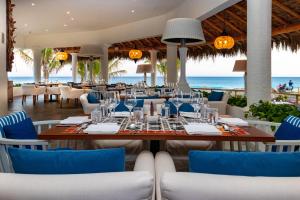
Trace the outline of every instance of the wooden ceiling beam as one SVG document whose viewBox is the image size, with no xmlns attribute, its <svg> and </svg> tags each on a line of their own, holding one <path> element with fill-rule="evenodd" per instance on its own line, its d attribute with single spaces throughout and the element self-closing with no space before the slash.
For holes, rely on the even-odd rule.
<svg viewBox="0 0 300 200">
<path fill-rule="evenodd" d="M 298 19 L 300 18 L 300 14 L 299 14 L 295 11 L 281 3 L 276 0 L 272 0 L 273 5 L 277 6 L 278 7 L 282 10 L 286 12 L 292 16 L 298 18 Z"/>
<path fill-rule="evenodd" d="M 210 26 L 216 30 L 221 33 L 223 30 L 215 25 L 215 24 L 211 22 L 207 19 L 203 21 L 203 22 L 208 24 Z"/>
<path fill-rule="evenodd" d="M 237 32 L 241 35 L 244 35 L 245 33 L 235 26 L 228 21 L 226 19 L 225 22 L 229 27 Z M 222 22 L 225 20 L 217 14 L 218 15 L 215 15 L 216 18 Z"/>
<path fill-rule="evenodd" d="M 237 4 L 236 4 L 232 6 L 239 10 L 245 14 L 247 14 L 247 10 L 243 7 Z"/>
<path fill-rule="evenodd" d="M 231 17 L 240 22 L 244 24 L 247 24 L 247 21 L 242 18 L 233 12 L 227 9 L 225 12 L 227 12 Z"/>
<path fill-rule="evenodd" d="M 215 38 L 217 36 L 215 36 L 207 30 L 205 29 L 203 30 L 205 34 L 209 35 L 210 37 Z"/>
<path fill-rule="evenodd" d="M 286 21 L 274 14 L 272 14 L 272 18 L 276 21 L 280 23 L 285 25 L 288 24 Z"/>
</svg>

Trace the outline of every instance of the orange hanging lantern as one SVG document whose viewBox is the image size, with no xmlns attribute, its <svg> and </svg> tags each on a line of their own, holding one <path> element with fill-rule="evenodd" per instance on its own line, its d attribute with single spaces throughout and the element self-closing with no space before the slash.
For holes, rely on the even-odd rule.
<svg viewBox="0 0 300 200">
<path fill-rule="evenodd" d="M 222 31 L 224 32 L 220 35 L 222 36 L 217 37 L 214 42 L 214 45 L 216 49 L 230 49 L 234 47 L 235 42 L 233 38 L 226 33 L 226 31 Z"/>
<path fill-rule="evenodd" d="M 68 54 L 66 52 L 60 51 L 61 52 L 57 52 L 56 55 L 56 59 L 59 61 L 66 61 L 68 58 Z"/>
<path fill-rule="evenodd" d="M 138 62 L 136 61 L 142 58 L 142 51 L 135 48 L 136 49 L 133 49 L 129 51 L 129 58 L 135 61 L 135 63 Z"/>
</svg>

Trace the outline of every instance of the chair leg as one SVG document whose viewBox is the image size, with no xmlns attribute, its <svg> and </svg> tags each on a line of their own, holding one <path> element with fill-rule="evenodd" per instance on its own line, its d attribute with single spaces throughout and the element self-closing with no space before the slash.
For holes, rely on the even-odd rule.
<svg viewBox="0 0 300 200">
<path fill-rule="evenodd" d="M 33 105 L 37 104 L 36 103 L 36 95 L 33 95 Z"/>
<path fill-rule="evenodd" d="M 22 96 L 22 106 L 24 104 L 25 98 L 27 96 L 23 95 Z"/>
<path fill-rule="evenodd" d="M 60 98 L 60 108 L 62 108 L 63 98 Z"/>
</svg>

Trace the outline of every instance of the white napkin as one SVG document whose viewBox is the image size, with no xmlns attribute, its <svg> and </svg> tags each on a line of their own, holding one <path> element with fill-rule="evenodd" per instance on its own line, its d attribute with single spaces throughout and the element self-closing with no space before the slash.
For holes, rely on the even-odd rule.
<svg viewBox="0 0 300 200">
<path fill-rule="evenodd" d="M 112 112 L 112 117 L 129 117 L 130 116 L 130 112 Z"/>
<path fill-rule="evenodd" d="M 184 127 L 186 131 L 189 135 L 195 135 L 199 134 L 204 135 L 221 135 L 221 131 L 214 126 L 206 123 L 191 123 L 187 125 L 184 125 Z"/>
<path fill-rule="evenodd" d="M 180 116 L 190 118 L 197 118 L 197 113 L 193 112 L 180 112 Z M 200 115 L 201 114 L 198 114 L 198 119 Z"/>
<path fill-rule="evenodd" d="M 90 119 L 88 119 L 88 116 L 72 116 L 74 117 L 69 117 L 65 119 L 60 121 L 60 124 L 68 124 L 73 125 L 85 123 L 90 121 Z"/>
<path fill-rule="evenodd" d="M 248 122 L 243 120 L 239 118 L 220 118 L 218 121 L 218 122 L 230 125 L 237 126 L 248 126 Z"/>
<path fill-rule="evenodd" d="M 85 133 L 92 134 L 115 134 L 119 131 L 120 127 L 117 123 L 100 123 L 96 124 L 92 124 L 87 127 L 83 132 Z"/>
</svg>

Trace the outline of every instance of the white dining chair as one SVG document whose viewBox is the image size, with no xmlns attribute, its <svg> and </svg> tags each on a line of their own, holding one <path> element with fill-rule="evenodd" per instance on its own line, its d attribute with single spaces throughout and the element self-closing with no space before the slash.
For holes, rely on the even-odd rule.
<svg viewBox="0 0 300 200">
<path fill-rule="evenodd" d="M 84 89 L 80 89 L 72 88 L 68 86 L 61 86 L 59 87 L 61 95 L 60 102 L 60 106 L 62 109 L 62 104 L 64 99 L 68 100 L 67 101 L 67 102 L 71 99 L 72 99 L 76 102 L 74 103 L 77 104 L 79 99 L 81 95 L 85 93 L 85 90 Z"/>
<path fill-rule="evenodd" d="M 44 95 L 46 91 L 46 87 L 44 86 L 36 86 L 32 84 L 33 85 L 23 85 L 21 86 L 22 92 L 22 105 L 23 105 L 25 101 L 26 103 L 26 97 L 28 96 L 32 96 L 33 98 L 33 104 L 35 105 L 39 95 Z"/>
</svg>

